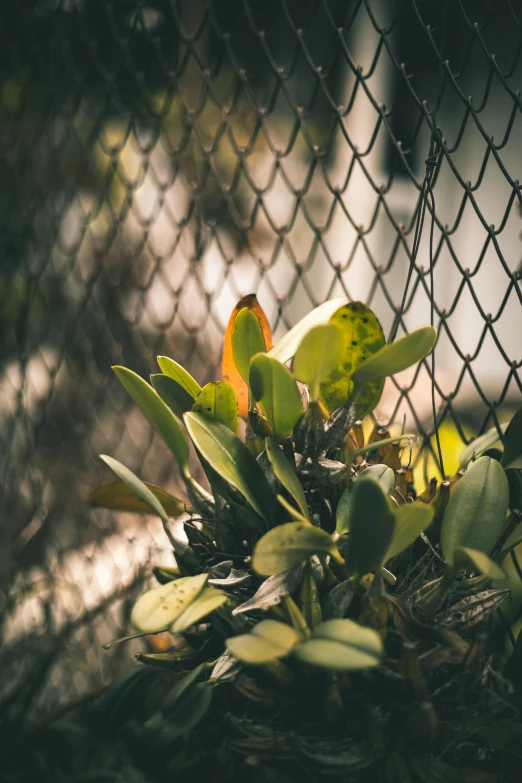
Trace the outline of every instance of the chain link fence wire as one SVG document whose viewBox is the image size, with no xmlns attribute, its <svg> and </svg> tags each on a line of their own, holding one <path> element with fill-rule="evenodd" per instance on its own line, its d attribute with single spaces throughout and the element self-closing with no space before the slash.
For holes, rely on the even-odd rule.
<svg viewBox="0 0 522 783">
<path fill-rule="evenodd" d="M 145 478 L 179 492 L 173 461 L 119 387 L 109 367 L 123 363 L 145 376 L 154 371 L 156 354 L 167 355 L 186 365 L 202 384 L 217 375 L 223 331 L 232 307 L 241 296 L 254 291 L 279 337 L 312 307 L 336 295 L 366 301 L 375 309 L 388 334 L 395 323 L 400 334 L 433 319 L 441 334 L 436 351 L 435 402 L 440 427 L 462 443 L 503 419 L 503 410 L 519 404 L 522 328 L 520 175 L 522 140 L 522 14 L 510 0 L 57 0 L 19 0 L 0 7 L 0 577 L 4 647 L 2 710 L 41 712 L 77 698 L 107 681 L 129 661 L 121 647 L 105 654 L 99 645 L 127 630 L 130 605 L 149 562 L 171 562 L 163 537 L 153 520 L 90 510 L 88 492 L 109 479 L 96 458 L 100 452 L 114 455 Z M 380 421 L 406 422 L 429 439 L 433 431 L 431 363 L 388 384 L 379 412 Z M 425 225 L 413 258 L 415 228 L 425 202 Z M 428 165 L 433 198 L 427 198 L 422 182 Z"/>
</svg>

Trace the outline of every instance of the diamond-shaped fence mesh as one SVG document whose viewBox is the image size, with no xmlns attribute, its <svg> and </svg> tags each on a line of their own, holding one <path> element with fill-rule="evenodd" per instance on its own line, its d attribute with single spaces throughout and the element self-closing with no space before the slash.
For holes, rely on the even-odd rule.
<svg viewBox="0 0 522 783">
<path fill-rule="evenodd" d="M 170 558 L 160 530 L 147 520 L 90 510 L 87 493 L 108 478 L 95 457 L 108 452 L 148 479 L 176 488 L 176 474 L 166 449 L 154 437 L 111 374 L 111 364 L 125 364 L 145 376 L 154 371 L 156 354 L 172 355 L 203 382 L 216 376 L 223 330 L 237 298 L 254 291 L 278 336 L 315 305 L 337 295 L 365 301 L 374 308 L 388 334 L 396 318 L 400 334 L 433 319 L 441 331 L 436 353 L 435 400 L 440 426 L 463 442 L 502 419 L 502 406 L 519 404 L 522 320 L 519 168 L 522 145 L 522 13 L 510 0 L 67 0 L 17 0 L 0 8 L 0 379 L 1 585 L 12 688 L 29 672 L 47 687 L 26 692 L 41 707 L 72 699 L 107 680 L 122 664 L 122 647 L 105 654 L 99 645 L 126 630 L 129 605 L 148 561 Z M 433 427 L 431 363 L 389 385 L 378 412 L 382 422 L 406 420 L 428 438 Z M 432 139 L 442 140 L 429 162 L 433 200 L 422 186 Z M 415 230 L 424 202 L 427 210 L 418 250 L 412 259 Z M 409 271 L 412 277 L 400 311 Z"/>
</svg>

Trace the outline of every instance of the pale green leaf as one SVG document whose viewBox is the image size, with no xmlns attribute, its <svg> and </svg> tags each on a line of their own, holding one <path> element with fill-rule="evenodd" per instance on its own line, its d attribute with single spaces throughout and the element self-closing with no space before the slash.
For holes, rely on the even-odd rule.
<svg viewBox="0 0 522 783">
<path fill-rule="evenodd" d="M 504 526 L 509 500 L 509 489 L 506 475 L 501 465 L 490 457 L 481 456 L 471 465 L 457 484 L 450 498 L 443 517 L 440 536 L 442 552 L 447 562 L 452 563 L 453 553 L 457 546 L 468 547 L 489 554 L 494 547 Z"/>
<path fill-rule="evenodd" d="M 263 333 L 260 322 L 255 313 L 249 308 L 245 307 L 239 311 L 234 321 L 232 329 L 232 350 L 234 362 L 240 374 L 245 382 L 249 384 L 249 375 L 250 363 L 253 357 L 258 353 L 264 353 L 266 349 Z"/>
<path fill-rule="evenodd" d="M 277 526 L 264 535 L 257 543 L 254 550 L 252 567 L 259 574 L 265 576 L 281 573 L 291 568 L 312 555 L 329 555 L 340 561 L 339 555 L 332 537 L 325 531 L 305 522 L 291 522 Z"/>
<path fill-rule="evenodd" d="M 195 401 L 192 407 L 193 411 L 222 424 L 230 429 L 233 433 L 237 434 L 239 417 L 238 408 L 238 404 L 234 393 L 230 385 L 223 381 L 209 383 L 204 386 Z"/>
<path fill-rule="evenodd" d="M 225 594 L 211 586 L 204 587 L 198 596 L 176 620 L 170 626 L 170 632 L 174 634 L 181 633 L 191 626 L 199 622 L 216 609 L 224 605 L 228 599 Z"/>
<path fill-rule="evenodd" d="M 114 366 L 113 370 L 124 387 L 152 426 L 161 437 L 177 459 L 182 476 L 187 480 L 190 476 L 188 462 L 189 452 L 187 439 L 175 415 L 148 383 L 134 372 L 124 367 Z"/>
<path fill-rule="evenodd" d="M 140 631 L 153 633 L 166 629 L 183 613 L 202 591 L 208 578 L 208 574 L 203 574 L 191 577 L 184 577 L 152 589 L 140 596 L 133 609 L 131 617 L 132 624 Z"/>
<path fill-rule="evenodd" d="M 419 362 L 433 350 L 437 337 L 437 330 L 431 326 L 424 326 L 408 334 L 391 344 L 385 346 L 361 363 L 352 374 L 352 382 L 360 389 L 366 384 L 398 373 Z"/>
<path fill-rule="evenodd" d="M 293 372 L 296 378 L 308 386 L 311 400 L 316 401 L 319 397 L 322 382 L 330 373 L 340 365 L 344 342 L 344 336 L 340 327 L 334 323 L 316 325 L 305 335 L 298 348 L 293 361 Z"/>
<path fill-rule="evenodd" d="M 275 500 L 265 475 L 252 454 L 241 440 L 226 427 L 197 413 L 189 412 L 184 417 L 188 431 L 197 449 L 214 470 L 241 493 L 256 512 L 268 522 L 272 520 L 275 508 Z"/>
<path fill-rule="evenodd" d="M 306 519 L 310 520 L 310 516 L 307 502 L 301 484 L 295 471 L 292 467 L 279 445 L 277 439 L 268 436 L 265 441 L 266 452 L 274 470 L 276 476 L 284 487 L 298 504 L 299 508 Z"/>
<path fill-rule="evenodd" d="M 159 366 L 163 374 L 174 380 L 184 388 L 193 399 L 195 399 L 201 390 L 200 386 L 187 370 L 173 360 L 167 357 L 159 356 L 157 359 Z"/>
<path fill-rule="evenodd" d="M 370 628 L 364 627 L 348 619 L 332 619 L 324 622 L 315 628 L 310 639 L 295 647 L 294 652 L 299 659 L 308 664 L 336 671 L 355 671 L 376 666 L 380 663 L 383 652 L 383 645 L 381 639 L 376 631 Z"/>
<path fill-rule="evenodd" d="M 324 303 L 313 310 L 302 319 L 282 338 L 273 347 L 269 352 L 269 356 L 276 359 L 280 362 L 285 363 L 294 356 L 301 342 L 307 333 L 316 325 L 328 323 L 331 317 L 336 310 L 345 303 L 345 299 L 338 298 Z"/>
<path fill-rule="evenodd" d="M 268 619 L 260 622 L 252 629 L 251 633 L 234 637 L 226 640 L 226 645 L 235 658 L 249 664 L 266 664 L 290 654 L 292 650 L 301 638 L 293 627 L 277 621 Z"/>
<path fill-rule="evenodd" d="M 283 364 L 267 355 L 259 354 L 252 361 L 250 366 L 249 387 L 254 398 L 258 403 L 269 422 L 275 436 L 281 439 L 291 433 L 296 423 L 303 413 L 303 407 L 300 392 L 293 376 Z"/>
</svg>

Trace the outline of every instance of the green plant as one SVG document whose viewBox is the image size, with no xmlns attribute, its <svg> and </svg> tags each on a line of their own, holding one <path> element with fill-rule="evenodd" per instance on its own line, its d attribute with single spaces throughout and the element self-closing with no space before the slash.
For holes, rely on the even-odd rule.
<svg viewBox="0 0 522 783">
<path fill-rule="evenodd" d="M 402 466 L 403 451 L 409 452 L 416 436 L 361 425 L 380 399 L 385 378 L 424 359 L 436 342 L 436 330 L 426 326 L 387 346 L 377 317 L 362 303 L 329 302 L 311 313 L 270 350 L 268 326 L 254 297 L 247 297 L 234 309 L 225 338 L 224 373 L 228 379 L 202 387 L 177 363 L 160 356 L 161 374 L 152 376 L 152 386 L 128 369 L 114 367 L 119 379 L 176 457 L 189 501 L 185 504 L 156 487 L 144 483 L 116 460 L 102 457 L 119 479 L 91 496 L 94 504 L 158 514 L 175 550 L 176 567 L 156 567 L 157 585 L 139 597 L 131 617 L 138 637 L 167 631 L 172 645 L 168 652 L 137 655 L 142 665 L 115 682 L 104 697 L 117 725 L 132 717 L 136 701 L 143 712 L 149 685 L 142 672 L 156 668 L 166 694 L 144 714 L 138 738 L 169 775 L 208 767 L 219 780 L 242 779 L 246 763 L 258 780 L 348 780 L 389 781 L 496 780 L 500 763 L 509 775 L 513 739 L 522 729 L 515 721 L 517 696 L 503 678 L 501 657 L 493 658 L 490 638 L 497 610 L 508 597 L 502 563 L 522 540 L 520 517 L 521 411 L 504 430 L 505 450 L 490 450 L 499 432 L 486 433 L 463 452 L 461 473 L 437 486 L 436 479 L 417 497 L 410 465 Z M 212 489 L 209 493 L 193 477 L 189 463 L 189 437 Z M 184 506 L 187 543 L 177 540 L 169 529 L 169 516 L 178 516 Z M 238 399 L 246 423 L 244 440 L 238 436 Z M 516 649 L 507 665 L 516 670 Z"/>
</svg>

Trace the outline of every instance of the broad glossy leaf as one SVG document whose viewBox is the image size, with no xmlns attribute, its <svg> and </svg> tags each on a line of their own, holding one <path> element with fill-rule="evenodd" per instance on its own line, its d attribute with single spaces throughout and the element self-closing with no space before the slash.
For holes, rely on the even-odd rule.
<svg viewBox="0 0 522 783">
<path fill-rule="evenodd" d="M 504 441 L 504 452 L 501 463 L 504 469 L 522 469 L 522 407 L 515 414 L 511 420 L 505 432 Z"/>
<path fill-rule="evenodd" d="M 250 363 L 252 359 L 256 354 L 265 352 L 266 348 L 262 328 L 259 320 L 253 311 L 245 306 L 237 315 L 234 321 L 232 332 L 232 350 L 235 365 L 244 381 L 248 384 Z"/>
<path fill-rule="evenodd" d="M 226 427 L 197 413 L 189 412 L 184 417 L 187 428 L 194 444 L 213 469 L 242 494 L 256 512 L 267 521 L 271 521 L 275 507 L 275 501 L 266 477 L 253 456 L 243 442 Z"/>
<path fill-rule="evenodd" d="M 160 501 L 148 486 L 143 482 L 131 471 L 125 466 L 113 458 L 107 455 L 100 455 L 100 457 L 113 471 L 121 480 L 137 497 L 166 523 L 168 523 L 168 514 Z"/>
<path fill-rule="evenodd" d="M 153 387 L 159 396 L 178 418 L 182 418 L 184 412 L 191 409 L 195 398 L 180 384 L 175 380 L 166 375 L 157 373 L 150 376 L 150 380 Z"/>
<path fill-rule="evenodd" d="M 262 621 L 255 626 L 250 633 L 234 637 L 226 640 L 226 644 L 231 653 L 238 659 L 249 664 L 265 664 L 276 660 L 289 654 L 301 638 L 294 628 L 286 624 L 273 620 L 268 619 Z"/>
<path fill-rule="evenodd" d="M 454 549 L 459 546 L 469 547 L 489 554 L 497 542 L 505 522 L 509 499 L 509 488 L 505 472 L 499 463 L 489 457 L 481 456 L 471 465 L 458 483 L 450 497 L 442 522 L 440 539 L 443 556 L 448 563 L 452 562 Z"/>
<path fill-rule="evenodd" d="M 332 538 L 327 532 L 308 523 L 302 522 L 291 522 L 277 526 L 264 535 L 258 542 L 254 550 L 252 565 L 254 570 L 261 575 L 267 575 L 279 574 L 313 555 L 330 555 L 339 560 L 341 560 Z"/>
<path fill-rule="evenodd" d="M 349 397 L 353 387 L 352 375 L 356 368 L 367 358 L 385 346 L 385 338 L 381 325 L 373 312 L 361 302 L 351 302 L 338 309 L 332 316 L 330 322 L 337 325 L 342 329 L 343 339 L 343 351 L 339 362 L 321 385 L 321 397 L 328 410 L 332 413 L 340 407 Z M 381 397 L 384 385 L 384 378 L 380 378 L 365 385 L 358 395 L 357 402 L 357 416 L 361 419 L 375 408 Z"/>
<path fill-rule="evenodd" d="M 300 582 L 303 569 L 303 563 L 300 563 L 288 570 L 271 576 L 263 582 L 253 597 L 233 610 L 232 614 L 235 615 L 242 613 L 259 609 L 265 610 L 272 606 L 280 604 L 282 598 L 295 592 Z"/>
<path fill-rule="evenodd" d="M 227 597 L 225 594 L 211 586 L 203 588 L 199 595 L 173 623 L 170 627 L 170 632 L 174 634 L 181 633 L 191 626 L 199 622 L 209 614 L 226 603 Z"/>
<path fill-rule="evenodd" d="M 199 413 L 222 424 L 230 429 L 233 433 L 237 434 L 238 426 L 238 404 L 233 391 L 230 385 L 223 381 L 209 383 L 203 387 L 192 407 L 192 411 Z"/>
<path fill-rule="evenodd" d="M 159 512 L 151 508 L 150 503 L 146 503 L 137 496 L 135 491 L 125 481 L 114 481 L 94 491 L 89 498 L 91 505 L 112 510 L 148 514 L 152 511 Z M 158 500 L 169 517 L 177 517 L 188 511 L 188 504 L 171 495 L 160 487 L 147 482 L 141 482 Z"/>
<path fill-rule="evenodd" d="M 306 519 L 310 520 L 310 516 L 307 502 L 300 482 L 297 475 L 274 437 L 268 437 L 265 442 L 266 452 L 274 470 L 275 474 L 281 483 L 298 504 L 300 510 Z"/>
<path fill-rule="evenodd" d="M 497 427 L 491 428 L 480 436 L 472 440 L 461 453 L 459 459 L 459 468 L 465 468 L 472 458 L 480 456 L 485 451 L 499 441 L 500 437 Z M 508 426 L 508 421 L 500 426 L 501 432 L 505 432 Z"/>
<path fill-rule="evenodd" d="M 502 569 L 485 554 L 484 552 L 466 547 L 458 546 L 453 551 L 453 562 L 452 566 L 455 572 L 466 569 L 468 570 L 472 569 L 493 579 L 498 580 L 503 580 L 506 576 Z"/>
<path fill-rule="evenodd" d="M 432 351 L 437 338 L 437 330 L 431 326 L 424 326 L 408 334 L 391 344 L 387 345 L 362 362 L 352 374 L 352 381 L 359 389 L 366 384 L 398 373 L 417 363 Z"/>
<path fill-rule="evenodd" d="M 187 480 L 190 476 L 188 465 L 189 452 L 187 439 L 175 415 L 148 383 L 134 372 L 124 367 L 114 366 L 113 370 L 124 387 L 152 426 L 161 437 L 177 459 L 182 476 Z"/>
<path fill-rule="evenodd" d="M 292 432 L 293 428 L 303 412 L 302 398 L 297 385 L 292 375 L 285 366 L 278 361 L 266 355 L 258 354 L 252 361 L 250 367 L 250 389 L 254 398 L 259 404 L 270 424 L 275 435 L 281 439 Z"/>
<path fill-rule="evenodd" d="M 202 574 L 194 577 L 185 577 L 158 587 L 154 588 L 140 596 L 133 609 L 131 619 L 132 623 L 139 631 L 152 633 L 166 629 L 181 615 L 198 596 L 204 588 L 208 575 Z"/>
<path fill-rule="evenodd" d="M 245 308 L 252 310 L 260 322 L 263 333 L 265 346 L 264 350 L 269 350 L 272 345 L 271 331 L 265 315 L 254 294 L 250 294 L 239 301 L 231 314 L 225 334 L 223 350 L 222 371 L 223 380 L 230 384 L 238 400 L 239 414 L 242 418 L 248 418 L 248 385 L 243 379 L 234 361 L 232 345 L 232 333 L 236 317 L 241 310 Z"/>
<path fill-rule="evenodd" d="M 324 622 L 313 631 L 311 639 L 302 643 L 295 648 L 294 652 L 297 657 L 308 664 L 332 670 L 343 671 L 355 671 L 379 665 L 383 652 L 382 640 L 377 632 L 372 629 L 361 626 L 348 619 L 332 619 Z"/>
<path fill-rule="evenodd" d="M 313 310 L 302 319 L 282 338 L 276 344 L 268 353 L 271 357 L 283 363 L 289 361 L 295 354 L 301 342 L 307 333 L 316 325 L 328 323 L 331 317 L 336 310 L 345 303 L 345 299 L 338 298 L 324 303 Z"/>
<path fill-rule="evenodd" d="M 181 387 L 185 389 L 190 396 L 195 400 L 201 389 L 201 387 L 188 371 L 175 361 L 167 357 L 160 356 L 156 359 L 163 374 L 169 377 L 178 383 Z"/>
<path fill-rule="evenodd" d="M 378 482 L 372 479 L 362 480 L 362 477 L 354 482 L 351 492 L 351 499 L 347 527 L 350 532 L 346 548 L 346 567 L 349 574 L 358 579 L 371 571 L 379 569 L 383 563 L 394 533 L 395 525 L 394 515 L 391 509 L 389 500 Z"/>
<path fill-rule="evenodd" d="M 293 363 L 293 372 L 296 378 L 308 386 L 310 397 L 313 402 L 319 399 L 321 384 L 326 377 L 340 365 L 344 342 L 344 336 L 340 327 L 334 323 L 316 325 L 303 338 L 296 352 Z"/>
<path fill-rule="evenodd" d="M 371 479 L 378 482 L 381 486 L 386 495 L 390 495 L 393 490 L 395 482 L 395 475 L 393 470 L 385 465 L 378 464 L 369 467 L 360 473 L 355 481 Z M 343 492 L 337 505 L 336 512 L 336 530 L 339 536 L 349 532 L 350 516 L 350 511 L 352 499 L 352 490 L 354 483 L 352 482 Z"/>
<path fill-rule="evenodd" d="M 394 512 L 395 522 L 394 534 L 385 557 L 385 562 L 408 548 L 431 523 L 434 515 L 434 510 L 433 506 L 420 502 L 416 503 L 409 503 L 401 506 Z"/>
</svg>

